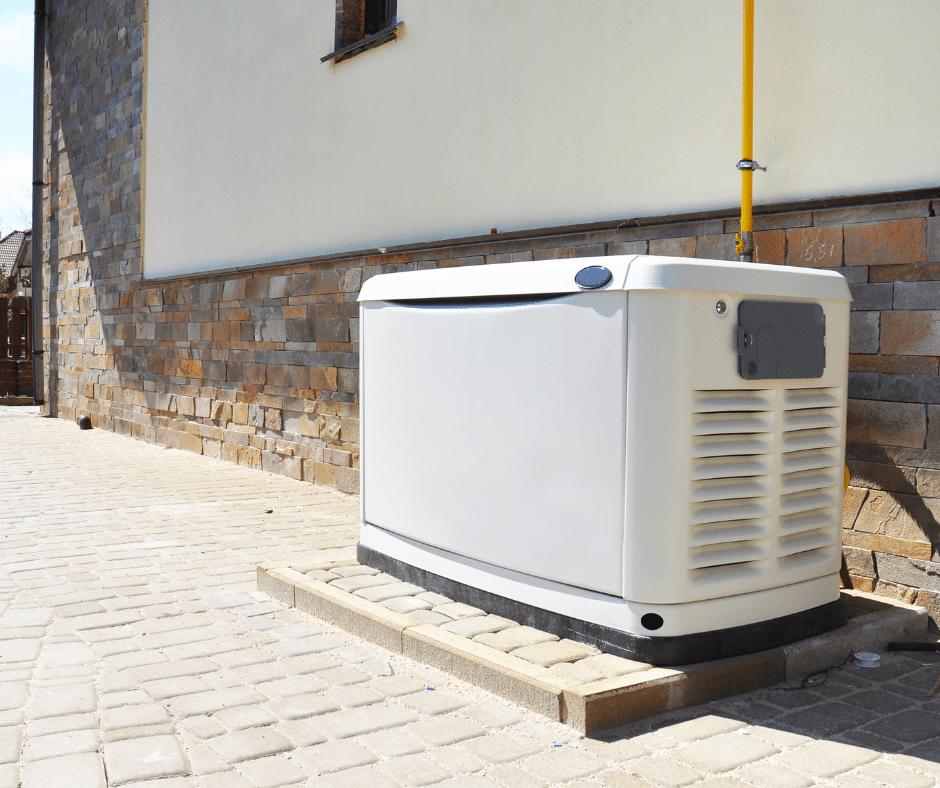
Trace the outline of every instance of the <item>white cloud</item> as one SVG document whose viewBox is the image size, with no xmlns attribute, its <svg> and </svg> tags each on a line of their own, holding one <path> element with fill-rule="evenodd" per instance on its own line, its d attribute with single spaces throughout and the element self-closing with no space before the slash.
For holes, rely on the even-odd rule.
<svg viewBox="0 0 940 788">
<path fill-rule="evenodd" d="M 31 73 L 33 61 L 33 15 L 21 13 L 8 13 L 0 15 L 0 78 L 7 72 L 17 71 Z"/>
</svg>

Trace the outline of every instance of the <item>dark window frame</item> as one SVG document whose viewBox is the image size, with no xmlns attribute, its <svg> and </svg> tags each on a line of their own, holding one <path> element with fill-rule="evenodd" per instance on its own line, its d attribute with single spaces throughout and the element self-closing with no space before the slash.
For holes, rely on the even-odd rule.
<svg viewBox="0 0 940 788">
<path fill-rule="evenodd" d="M 396 39 L 402 23 L 397 20 L 397 0 L 336 0 L 336 20 L 333 52 L 321 58 L 321 62 L 339 62 L 367 50 Z"/>
</svg>

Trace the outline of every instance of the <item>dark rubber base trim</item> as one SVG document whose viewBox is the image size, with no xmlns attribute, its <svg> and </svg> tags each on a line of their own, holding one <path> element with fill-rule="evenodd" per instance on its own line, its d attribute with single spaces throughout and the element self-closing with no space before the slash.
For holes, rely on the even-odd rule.
<svg viewBox="0 0 940 788">
<path fill-rule="evenodd" d="M 841 599 L 812 609 L 757 623 L 683 636 L 653 637 L 631 634 L 536 607 L 451 580 L 403 562 L 358 544 L 357 557 L 360 564 L 372 567 L 397 578 L 463 603 L 555 635 L 597 647 L 601 651 L 641 662 L 664 666 L 685 665 L 717 660 L 766 650 L 818 635 L 845 625 L 847 619 Z"/>
</svg>

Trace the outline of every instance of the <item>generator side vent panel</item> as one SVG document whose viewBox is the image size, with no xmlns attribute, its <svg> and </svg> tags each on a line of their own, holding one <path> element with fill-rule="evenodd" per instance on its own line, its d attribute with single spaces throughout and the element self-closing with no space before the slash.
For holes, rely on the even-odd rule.
<svg viewBox="0 0 940 788">
<path fill-rule="evenodd" d="M 696 391 L 694 395 L 691 507 L 691 535 L 689 565 L 697 584 L 734 577 L 754 576 L 765 571 L 770 555 L 770 533 L 769 526 L 772 461 L 773 400 L 771 391 Z"/>
<path fill-rule="evenodd" d="M 781 519 L 777 547 L 778 560 L 785 566 L 803 565 L 829 560 L 833 551 L 838 547 L 838 532 L 843 475 L 839 459 L 840 413 L 840 388 L 816 388 L 812 389 L 791 389 L 784 392 L 782 475 L 781 480 Z"/>
</svg>

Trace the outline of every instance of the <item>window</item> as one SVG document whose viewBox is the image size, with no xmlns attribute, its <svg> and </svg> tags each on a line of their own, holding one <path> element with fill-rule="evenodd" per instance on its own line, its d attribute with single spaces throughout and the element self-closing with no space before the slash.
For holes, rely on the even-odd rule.
<svg viewBox="0 0 940 788">
<path fill-rule="evenodd" d="M 397 21 L 397 0 L 337 0 L 334 51 L 321 59 L 321 62 L 333 61 L 337 62 L 396 38 L 401 23 Z"/>
</svg>

